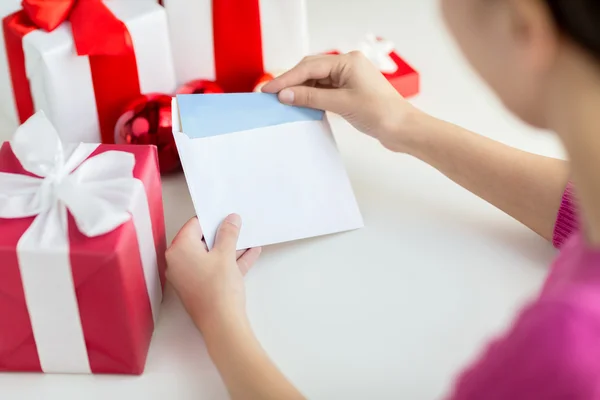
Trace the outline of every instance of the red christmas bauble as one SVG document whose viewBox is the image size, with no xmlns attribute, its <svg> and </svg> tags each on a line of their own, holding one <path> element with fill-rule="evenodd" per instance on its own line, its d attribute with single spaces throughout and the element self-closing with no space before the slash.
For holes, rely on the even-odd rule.
<svg viewBox="0 0 600 400">
<path fill-rule="evenodd" d="M 253 89 L 253 92 L 262 92 L 262 87 L 274 79 L 282 75 L 285 71 L 281 70 L 278 70 L 272 73 L 265 73 L 257 80 Z"/>
<path fill-rule="evenodd" d="M 160 94 L 143 95 L 128 105 L 116 124 L 115 131 L 115 144 L 153 145 L 157 146 L 160 170 L 164 174 L 178 171 L 182 168 L 172 132 L 171 96 Z"/>
<path fill-rule="evenodd" d="M 224 93 L 223 89 L 214 81 L 204 80 L 201 79 L 192 81 L 182 86 L 178 89 L 177 94 L 217 94 Z"/>
<path fill-rule="evenodd" d="M 254 86 L 253 91 L 254 92 L 260 92 L 262 91 L 262 87 L 275 78 L 275 76 L 274 75 L 269 73 L 265 73 L 258 79 Z"/>
</svg>

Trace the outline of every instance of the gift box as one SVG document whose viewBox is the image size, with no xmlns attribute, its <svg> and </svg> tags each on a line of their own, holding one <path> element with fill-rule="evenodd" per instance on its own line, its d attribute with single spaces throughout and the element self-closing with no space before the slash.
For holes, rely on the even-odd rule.
<svg viewBox="0 0 600 400">
<path fill-rule="evenodd" d="M 12 88 L 10 84 L 10 80 L 0 76 L 0 143 L 9 139 L 12 134 L 19 125 L 16 120 L 14 109 L 12 105 L 14 101 L 12 95 Z M 2 19 L 8 15 L 12 14 L 21 8 L 21 0 L 11 0 L 7 1 L 0 1 L 0 19 Z M 0 49 L 0 73 L 7 74 L 8 68 L 6 52 Z M 0 43 L 4 43 L 4 33 L 2 29 L 0 29 Z M 10 110 L 9 114 L 4 110 Z"/>
<path fill-rule="evenodd" d="M 174 61 L 179 85 L 198 79 L 214 80 L 227 92 L 251 92 L 257 81 L 264 73 L 289 69 L 298 63 L 308 52 L 307 16 L 305 0 L 162 0 L 169 18 Z"/>
<path fill-rule="evenodd" d="M 138 374 L 142 373 L 161 300 L 165 273 L 165 231 L 160 180 L 155 147 L 94 144 L 63 145 L 48 119 L 40 111 L 18 129 L 11 142 L 0 147 L 0 303 L 0 348 L 0 370 L 55 373 L 101 373 Z"/>
<path fill-rule="evenodd" d="M 369 34 L 357 47 L 345 49 L 347 52 L 355 50 L 361 51 L 382 73 L 386 78 L 402 96 L 407 98 L 417 95 L 420 89 L 420 78 L 418 72 L 410 65 L 396 52 L 394 44 L 391 41 Z M 340 51 L 332 51 L 327 54 L 340 54 Z"/>
<path fill-rule="evenodd" d="M 176 87 L 175 71 L 172 61 L 167 18 L 164 8 L 156 3 L 145 0 L 67 0 L 49 1 L 25 0 L 21 11 L 11 14 L 3 20 L 4 45 L 8 63 L 0 63 L 0 88 L 7 87 L 12 89 L 1 94 L 0 104 L 10 119 L 21 124 L 37 110 L 43 110 L 66 142 L 114 143 L 114 128 L 124 106 L 145 93 L 172 93 Z"/>
</svg>

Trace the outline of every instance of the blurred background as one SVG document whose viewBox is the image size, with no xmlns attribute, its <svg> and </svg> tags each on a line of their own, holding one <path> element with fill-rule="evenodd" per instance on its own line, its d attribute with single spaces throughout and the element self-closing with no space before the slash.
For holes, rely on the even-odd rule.
<svg viewBox="0 0 600 400">
<path fill-rule="evenodd" d="M 533 131 L 507 113 L 462 58 L 446 30 L 440 14 L 437 0 L 306 0 L 308 11 L 308 26 L 310 49 L 313 53 L 343 48 L 352 48 L 369 32 L 390 40 L 396 45 L 397 52 L 421 73 L 421 95 L 412 100 L 416 105 L 441 118 L 446 119 L 501 141 L 514 144 L 533 152 L 542 152 L 549 155 L 562 156 L 562 151 L 555 140 L 551 145 L 549 138 L 536 134 L 522 137 L 522 133 Z M 21 0 L 1 0 L 0 5 L 0 16 L 20 9 Z M 0 134 L 16 128 L 5 124 L 0 126 Z M 6 54 L 0 54 L 0 63 L 5 62 Z M 142 1 L 157 2 L 154 0 L 125 0 L 130 2 Z M 514 134 L 521 136 L 517 141 L 511 140 Z M 9 91 L 10 87 L 0 87 L 0 91 Z M 479 116 L 472 119 L 474 113 Z"/>
</svg>

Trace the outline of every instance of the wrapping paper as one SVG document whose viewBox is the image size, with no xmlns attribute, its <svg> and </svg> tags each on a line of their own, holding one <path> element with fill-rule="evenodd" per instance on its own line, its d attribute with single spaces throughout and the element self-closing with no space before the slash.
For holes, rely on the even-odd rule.
<svg viewBox="0 0 600 400">
<path fill-rule="evenodd" d="M 164 257 L 166 245 L 160 179 L 155 148 L 150 146 L 127 146 L 91 144 L 63 145 L 43 113 L 37 113 L 19 129 L 12 141 L 0 147 L 0 285 L 0 320 L 11 322 L 0 326 L 0 371 L 21 371 L 55 373 L 103 373 L 140 374 L 143 370 L 162 295 L 166 263 Z"/>
<path fill-rule="evenodd" d="M 257 81 L 264 73 L 290 69 L 308 53 L 308 38 L 305 0 L 163 0 L 169 18 L 174 60 L 179 85 L 197 79 L 215 80 L 227 92 L 251 92 Z"/>
<path fill-rule="evenodd" d="M 71 29 L 77 25 L 65 22 L 49 33 L 36 27 L 23 11 L 4 18 L 4 44 L 7 56 L 7 63 L 0 62 L 0 87 L 12 89 L 1 94 L 0 103 L 2 113 L 15 125 L 23 122 L 37 110 L 43 110 L 66 142 L 114 143 L 114 127 L 124 106 L 142 93 L 172 93 L 176 87 L 175 73 L 171 55 L 167 21 L 165 10 L 156 3 L 145 0 L 108 0 L 103 3 L 112 14 L 124 23 L 130 38 L 127 42 L 132 50 L 130 54 L 102 54 L 92 48 L 89 55 L 79 57 Z M 92 37 L 101 37 L 91 17 L 84 26 L 89 28 Z M 108 43 L 117 42 L 123 38 L 112 38 Z"/>
</svg>

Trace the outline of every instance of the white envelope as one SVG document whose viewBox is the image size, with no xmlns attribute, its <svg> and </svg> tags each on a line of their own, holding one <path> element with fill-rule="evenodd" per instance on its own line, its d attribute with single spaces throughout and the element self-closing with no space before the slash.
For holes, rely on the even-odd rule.
<svg viewBox="0 0 600 400">
<path fill-rule="evenodd" d="M 173 99 L 173 132 L 193 202 L 209 248 L 213 247 L 218 227 L 227 215 L 236 213 L 242 216 L 243 224 L 237 249 L 244 249 L 356 229 L 363 226 L 362 218 L 348 177 L 325 114 L 320 111 L 282 105 L 274 95 L 259 93 L 239 94 L 195 95 L 181 95 Z"/>
</svg>

